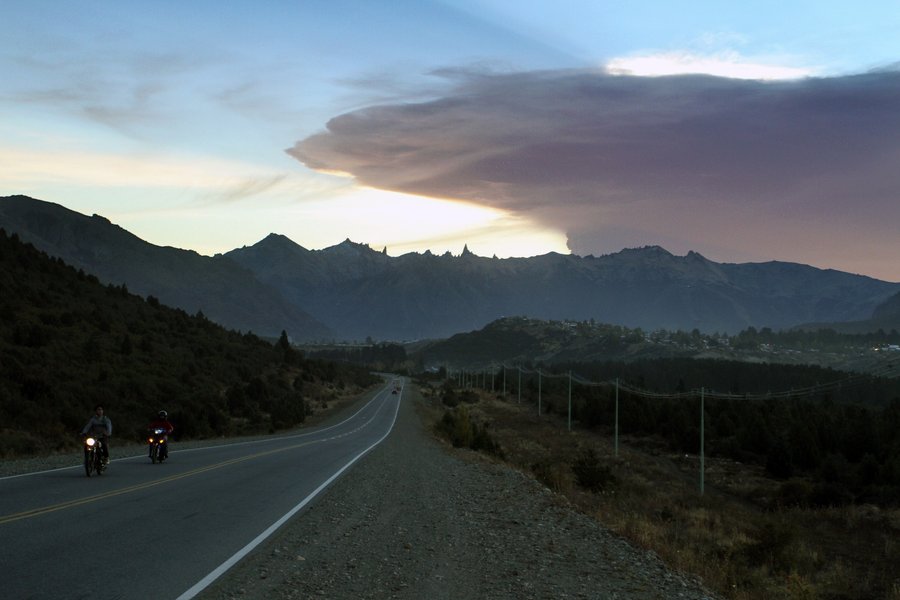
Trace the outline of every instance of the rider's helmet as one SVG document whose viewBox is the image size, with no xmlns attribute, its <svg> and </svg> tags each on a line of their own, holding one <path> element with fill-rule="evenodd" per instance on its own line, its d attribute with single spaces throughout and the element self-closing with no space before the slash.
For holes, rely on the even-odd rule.
<svg viewBox="0 0 900 600">
<path fill-rule="evenodd" d="M 167 417 L 167 411 L 163 410 L 162 410 L 158 412 L 158 417 L 161 419 L 166 419 Z"/>
</svg>

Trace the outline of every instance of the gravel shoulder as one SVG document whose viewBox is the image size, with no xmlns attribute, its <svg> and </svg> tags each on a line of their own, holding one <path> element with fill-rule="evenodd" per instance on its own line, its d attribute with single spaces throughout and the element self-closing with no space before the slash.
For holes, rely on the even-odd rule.
<svg viewBox="0 0 900 600">
<path fill-rule="evenodd" d="M 406 385 L 395 431 L 285 526 L 197 597 L 207 600 L 241 600 L 331 598 L 337 599 L 364 598 L 433 599 L 511 598 L 696 599 L 716 597 L 691 578 L 671 571 L 652 553 L 635 548 L 588 517 L 571 509 L 564 501 L 532 479 L 508 467 L 447 446 L 431 437 L 415 408 L 423 401 L 414 385 Z"/>
</svg>

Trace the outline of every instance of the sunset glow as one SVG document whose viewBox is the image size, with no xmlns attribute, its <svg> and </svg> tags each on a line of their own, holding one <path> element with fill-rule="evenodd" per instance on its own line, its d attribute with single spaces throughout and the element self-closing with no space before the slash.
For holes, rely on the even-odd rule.
<svg viewBox="0 0 900 600">
<path fill-rule="evenodd" d="M 815 74 L 812 69 L 768 64 L 748 61 L 735 54 L 720 56 L 701 56 L 683 53 L 668 53 L 664 54 L 626 57 L 613 59 L 606 66 L 607 71 L 614 75 L 661 76 L 685 74 L 704 74 L 739 79 L 774 80 L 797 79 Z"/>
</svg>

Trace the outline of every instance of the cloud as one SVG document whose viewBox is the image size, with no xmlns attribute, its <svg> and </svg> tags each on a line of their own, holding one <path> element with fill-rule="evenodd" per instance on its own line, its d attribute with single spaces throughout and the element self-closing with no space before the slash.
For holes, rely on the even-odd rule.
<svg viewBox="0 0 900 600">
<path fill-rule="evenodd" d="M 687 52 L 674 52 L 638 55 L 614 59 L 607 64 L 606 68 L 611 74 L 649 76 L 674 75 L 689 73 L 714 75 L 738 79 L 771 80 L 796 79 L 813 75 L 812 69 L 780 66 L 746 59 L 733 51 L 721 52 L 711 56 L 695 54 Z"/>
<path fill-rule="evenodd" d="M 570 70 L 503 74 L 453 72 L 454 90 L 429 102 L 375 106 L 334 117 L 323 132 L 299 141 L 287 152 L 312 169 L 352 173 L 363 185 L 427 196 L 467 200 L 525 215 L 568 232 L 570 249 L 582 255 L 620 250 L 626 236 L 636 245 L 668 240 L 670 249 L 707 251 L 722 259 L 763 258 L 788 255 L 818 265 L 871 252 L 871 240 L 883 240 L 885 251 L 900 256 L 896 225 L 900 220 L 900 110 L 900 71 L 886 70 L 851 76 L 777 81 L 744 80 L 703 75 L 651 77 L 617 76 L 601 71 Z"/>
<path fill-rule="evenodd" d="M 317 175 L 288 174 L 238 161 L 199 157 L 152 155 L 132 155 L 59 150 L 31 150 L 25 147 L 0 144 L 0 161 L 6 167 L 0 177 L 0 187 L 18 189 L 35 183 L 64 185 L 74 188 L 170 189 L 189 190 L 200 199 L 199 205 L 230 203 L 262 196 L 288 195 L 295 201 L 304 197 L 303 192 L 322 194 L 334 188 L 333 184 L 316 184 Z"/>
</svg>

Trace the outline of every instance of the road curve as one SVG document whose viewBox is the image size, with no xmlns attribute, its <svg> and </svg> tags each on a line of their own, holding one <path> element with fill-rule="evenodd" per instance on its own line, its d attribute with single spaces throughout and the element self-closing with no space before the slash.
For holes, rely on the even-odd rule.
<svg viewBox="0 0 900 600">
<path fill-rule="evenodd" d="M 394 395 L 389 384 L 375 393 L 355 414 L 337 424 L 297 434 L 226 445 L 179 451 L 175 444 L 166 463 L 153 466 L 145 456 L 114 460 L 106 474 L 87 478 L 80 466 L 0 479 L 0 564 L 6 566 L 2 597 L 38 600 L 64 598 L 76 599 L 191 598 L 300 510 L 362 456 L 385 439 L 393 427 L 403 392 Z"/>
</svg>

